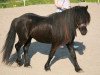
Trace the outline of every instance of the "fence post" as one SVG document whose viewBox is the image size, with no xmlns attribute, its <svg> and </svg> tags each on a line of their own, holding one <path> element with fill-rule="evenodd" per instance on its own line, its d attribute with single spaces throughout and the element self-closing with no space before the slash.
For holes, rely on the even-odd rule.
<svg viewBox="0 0 100 75">
<path fill-rule="evenodd" d="M 23 0 L 24 4 L 25 7 L 25 1 L 27 0 Z"/>
<path fill-rule="evenodd" d="M 98 4 L 99 2 L 99 0 L 98 0 Z"/>
</svg>

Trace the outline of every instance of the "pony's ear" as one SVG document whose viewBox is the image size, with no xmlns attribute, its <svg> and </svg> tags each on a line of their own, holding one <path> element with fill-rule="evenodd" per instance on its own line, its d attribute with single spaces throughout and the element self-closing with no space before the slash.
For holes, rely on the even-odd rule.
<svg viewBox="0 0 100 75">
<path fill-rule="evenodd" d="M 86 9 L 88 9 L 88 5 L 87 4 Z"/>
</svg>

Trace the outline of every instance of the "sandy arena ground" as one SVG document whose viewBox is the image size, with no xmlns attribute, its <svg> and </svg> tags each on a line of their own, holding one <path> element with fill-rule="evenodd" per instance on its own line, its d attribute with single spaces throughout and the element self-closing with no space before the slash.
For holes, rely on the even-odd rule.
<svg viewBox="0 0 100 75">
<path fill-rule="evenodd" d="M 88 11 L 90 12 L 91 18 L 91 22 L 88 27 L 88 32 L 86 36 L 84 36 L 80 35 L 79 31 L 77 31 L 77 36 L 75 40 L 75 44 L 79 46 L 76 51 L 77 59 L 79 64 L 83 70 L 85 72 L 79 73 L 75 72 L 74 68 L 72 64 L 69 59 L 69 56 L 68 51 L 66 47 L 62 49 L 60 47 L 57 51 L 54 58 L 51 63 L 51 71 L 46 72 L 44 69 L 44 66 L 47 60 L 50 49 L 50 45 L 37 42 L 34 40 L 32 40 L 32 43 L 29 50 L 29 54 L 31 59 L 31 64 L 32 68 L 25 68 L 24 66 L 18 67 L 16 63 L 14 61 L 16 58 L 16 54 L 14 54 L 15 52 L 15 48 L 13 49 L 12 58 L 12 63 L 14 63 L 10 66 L 8 66 L 2 63 L 2 53 L 0 53 L 0 75 L 100 75 L 100 25 L 100 4 L 94 3 L 78 3 L 76 4 L 72 4 L 72 6 L 79 5 L 88 5 L 89 7 Z M 56 10 L 54 5 L 50 4 L 52 5 L 33 5 L 29 6 L 21 7 L 12 8 L 0 9 L 0 50 L 2 50 L 2 48 L 5 38 L 10 26 L 12 20 L 17 17 L 25 13 L 35 13 L 39 15 L 44 15 L 42 16 L 48 15 L 52 13 Z M 15 57 L 13 57 L 14 55 Z"/>
</svg>

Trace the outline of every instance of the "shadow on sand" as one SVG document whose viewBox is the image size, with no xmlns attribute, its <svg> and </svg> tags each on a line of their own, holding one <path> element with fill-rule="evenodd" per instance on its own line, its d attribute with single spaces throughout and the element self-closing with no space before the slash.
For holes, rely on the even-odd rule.
<svg viewBox="0 0 100 75">
<path fill-rule="evenodd" d="M 50 50 L 51 48 L 51 44 L 47 44 L 38 42 L 33 42 L 30 46 L 29 50 L 29 54 L 30 60 L 34 54 L 35 55 L 37 52 L 43 53 L 41 54 L 49 55 Z M 72 65 L 73 63 L 70 58 L 70 55 L 68 51 L 67 46 L 63 47 L 65 48 L 58 48 L 55 54 L 54 58 L 51 62 L 51 66 L 52 65 L 57 61 L 61 59 L 69 58 L 70 62 L 71 60 Z M 85 46 L 82 42 L 74 42 L 74 45 L 77 46 L 79 46 L 74 50 L 77 52 L 81 55 L 83 55 L 84 54 Z M 16 53 L 12 55 L 11 54 L 9 65 L 11 65 L 15 62 L 17 57 L 16 58 Z M 20 52 L 22 55 L 22 59 L 23 57 L 23 50 L 22 47 L 20 51 L 22 52 Z M 24 64 L 24 59 L 23 62 Z"/>
</svg>

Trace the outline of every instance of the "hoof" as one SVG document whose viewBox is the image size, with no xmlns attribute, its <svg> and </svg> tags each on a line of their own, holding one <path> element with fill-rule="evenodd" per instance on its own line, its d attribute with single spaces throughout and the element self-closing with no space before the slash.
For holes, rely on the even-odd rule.
<svg viewBox="0 0 100 75">
<path fill-rule="evenodd" d="M 50 66 L 46 66 L 45 64 L 45 71 L 51 71 Z"/>
<path fill-rule="evenodd" d="M 76 72 L 80 72 L 78 73 L 84 72 L 81 68 L 79 68 L 75 69 Z"/>
<path fill-rule="evenodd" d="M 33 67 L 31 65 L 27 66 L 24 65 L 24 67 L 31 68 Z"/>
<path fill-rule="evenodd" d="M 17 59 L 16 62 L 18 65 L 18 66 L 22 66 L 23 65 L 22 61 Z"/>
<path fill-rule="evenodd" d="M 23 67 L 27 67 L 32 68 L 32 66 L 28 63 L 27 63 L 23 65 L 25 66 Z"/>
<path fill-rule="evenodd" d="M 46 67 L 45 70 L 46 71 L 51 71 L 50 67 Z"/>
<path fill-rule="evenodd" d="M 78 71 L 78 73 L 85 73 L 83 72 L 85 71 L 82 70 Z"/>
<path fill-rule="evenodd" d="M 23 63 L 17 63 L 19 67 L 23 65 Z"/>
</svg>

